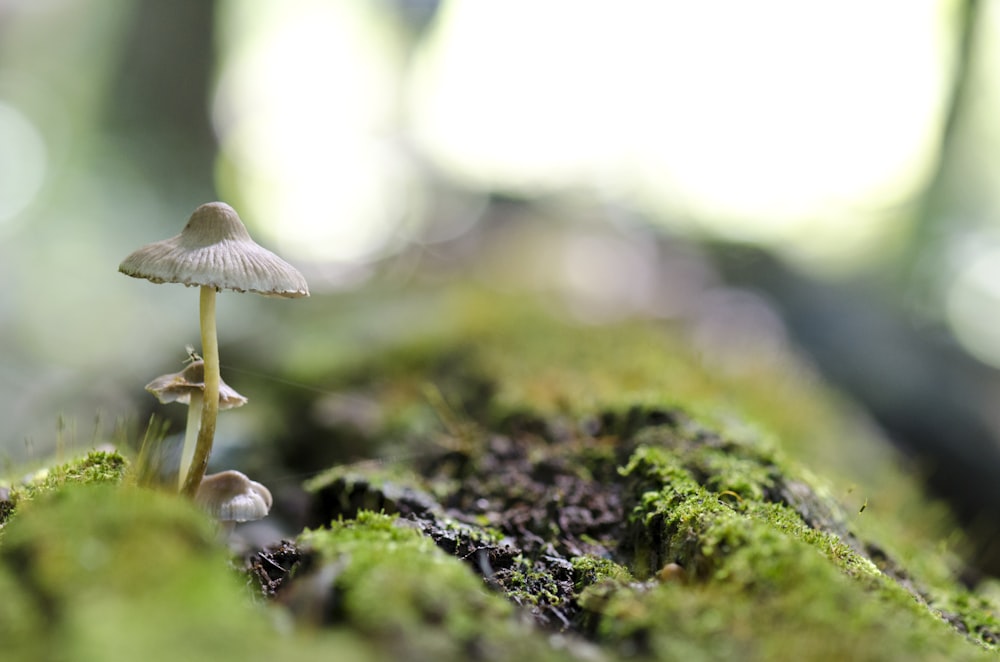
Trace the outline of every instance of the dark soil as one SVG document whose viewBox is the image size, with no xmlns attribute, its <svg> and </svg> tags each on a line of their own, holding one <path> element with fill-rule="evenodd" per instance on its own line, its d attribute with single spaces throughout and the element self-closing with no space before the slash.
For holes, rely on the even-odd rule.
<svg viewBox="0 0 1000 662">
<path fill-rule="evenodd" d="M 14 505 L 10 498 L 10 490 L 4 487 L 0 487 L 0 524 L 6 521 L 14 509 Z"/>
<path fill-rule="evenodd" d="M 415 465 L 425 483 L 422 487 L 359 477 L 339 478 L 314 493 L 309 525 L 316 528 L 338 518 L 354 518 L 361 509 L 397 514 L 434 540 L 441 549 L 463 560 L 488 583 L 528 610 L 538 625 L 562 631 L 577 629 L 580 610 L 576 598 L 573 558 L 585 555 L 624 562 L 619 545 L 624 536 L 626 517 L 622 482 L 617 472 L 633 449 L 633 434 L 647 425 L 675 425 L 682 415 L 674 411 L 633 409 L 624 414 L 609 413 L 580 423 L 512 416 L 492 431 L 480 430 L 464 443 L 465 450 L 451 450 L 425 456 Z M 309 553 L 286 541 L 257 553 L 247 560 L 247 569 L 265 596 L 279 595 L 291 576 L 310 564 Z M 438 498 L 431 497 L 431 485 Z"/>
<path fill-rule="evenodd" d="M 294 543 L 287 541 L 281 541 L 280 543 L 258 552 L 247 559 L 247 570 L 265 596 L 273 598 L 288 581 L 294 571 L 302 570 L 303 555 Z"/>
</svg>

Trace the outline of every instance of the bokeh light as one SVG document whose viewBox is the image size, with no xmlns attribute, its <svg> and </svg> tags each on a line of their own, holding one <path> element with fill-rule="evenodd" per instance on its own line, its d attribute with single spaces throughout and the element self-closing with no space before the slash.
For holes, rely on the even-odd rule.
<svg viewBox="0 0 1000 662">
<path fill-rule="evenodd" d="M 34 199 L 40 190 L 45 178 L 47 166 L 47 150 L 43 139 L 37 127 L 22 113 L 12 105 L 0 101 L 0 143 L 3 147 L 0 151 L 0 228 L 14 220 Z"/>
<path fill-rule="evenodd" d="M 414 192 L 409 171 L 393 145 L 395 115 L 393 45 L 391 29 L 361 3 L 298 0 L 279 3 L 221 2 L 222 54 L 213 117 L 221 145 L 220 188 L 225 197 L 238 202 L 246 221 L 260 232 L 261 240 L 294 260 L 327 261 L 357 261 L 379 254 L 393 238 L 393 231 L 402 221 Z"/>
<path fill-rule="evenodd" d="M 833 259 L 855 256 L 884 239 L 885 208 L 906 202 L 925 180 L 936 144 L 933 136 L 942 119 L 942 94 L 948 78 L 947 5 L 936 1 L 850 2 L 821 5 L 784 0 L 750 3 L 727 2 L 679 3 L 581 3 L 553 0 L 548 2 L 448 3 L 418 65 L 414 85 L 414 125 L 417 142 L 453 176 L 483 187 L 531 194 L 575 186 L 598 187 L 651 209 L 662 219 L 695 219 L 700 230 Z"/>
<path fill-rule="evenodd" d="M 659 220 L 726 237 L 769 244 L 812 260 L 853 263 L 875 257 L 900 220 L 894 209 L 910 200 L 926 180 L 936 148 L 950 71 L 950 3 L 933 0 L 892 0 L 874 5 L 859 0 L 820 6 L 785 0 L 748 4 L 718 0 L 707 3 L 518 1 L 502 3 L 446 2 L 408 67 L 401 38 L 385 15 L 357 3 L 300 0 L 260 7 L 238 2 L 221 3 L 222 53 L 214 116 L 222 147 L 220 185 L 278 247 L 314 261 L 361 261 L 395 250 L 411 237 L 411 222 L 422 210 L 425 183 L 414 170 L 410 148 L 451 180 L 473 189 L 530 195 L 591 188 L 645 210 Z"/>
<path fill-rule="evenodd" d="M 957 340 L 972 354 L 982 361 L 995 366 L 1000 366 L 1000 329 L 997 324 L 997 319 L 1000 314 L 1000 244 L 989 245 L 985 241 L 983 245 L 969 250 L 951 283 L 946 298 L 946 315 L 948 323 Z"/>
</svg>

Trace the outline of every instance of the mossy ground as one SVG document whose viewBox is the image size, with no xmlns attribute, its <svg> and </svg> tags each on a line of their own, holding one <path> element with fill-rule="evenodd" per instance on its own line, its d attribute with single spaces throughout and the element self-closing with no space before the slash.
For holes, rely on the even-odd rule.
<svg viewBox="0 0 1000 662">
<path fill-rule="evenodd" d="M 19 503 L 29 502 L 38 495 L 53 492 L 66 485 L 83 484 L 118 484 L 124 481 L 128 465 L 126 459 L 117 452 L 93 451 L 78 460 L 43 469 L 28 477 L 13 489 L 8 489 L 5 498 L 0 499 L 0 527 L 14 513 Z"/>
<path fill-rule="evenodd" d="M 996 657 L 996 606 L 988 592 L 971 593 L 955 582 L 959 556 L 944 543 L 948 520 L 811 375 L 791 359 L 758 363 L 751 370 L 729 375 L 689 349 L 678 331 L 649 323 L 577 328 L 517 304 L 464 296 L 434 303 L 448 322 L 413 337 L 323 367 L 318 346 L 304 367 L 330 392 L 347 394 L 373 415 L 317 425 L 304 412 L 318 404 L 277 390 L 272 401 L 286 404 L 292 467 L 318 470 L 337 446 L 395 460 L 337 467 L 308 481 L 310 529 L 282 545 L 251 554 L 243 570 L 233 567 L 214 529 L 201 514 L 175 496 L 133 486 L 119 455 L 95 453 L 15 488 L 0 504 L 0 633 L 6 659 L 313 659 L 334 654 L 345 659 L 610 659 L 636 656 L 657 659 L 982 659 Z"/>
</svg>

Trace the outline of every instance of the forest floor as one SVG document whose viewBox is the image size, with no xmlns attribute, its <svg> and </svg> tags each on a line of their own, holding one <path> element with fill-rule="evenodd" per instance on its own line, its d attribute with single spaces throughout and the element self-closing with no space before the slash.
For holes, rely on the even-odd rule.
<svg viewBox="0 0 1000 662">
<path fill-rule="evenodd" d="M 1000 633 L 993 582 L 969 590 L 956 579 L 963 568 L 957 532 L 878 439 L 865 434 L 839 402 L 790 358 L 727 374 L 690 350 L 677 332 L 652 323 L 577 328 L 520 306 L 472 305 L 463 299 L 447 317 L 465 322 L 360 356 L 335 371 L 313 364 L 308 369 L 324 375 L 322 395 L 275 390 L 273 406 L 282 412 L 284 437 L 259 463 L 315 474 L 300 486 L 276 491 L 275 516 L 296 524 L 288 538 L 233 558 L 206 517 L 171 493 L 134 485 L 140 472 L 118 453 L 95 452 L 0 491 L 0 636 L 8 659 L 307 659 L 334 654 L 346 659 L 732 659 L 986 659 L 995 657 Z M 337 461 L 363 448 L 374 461 Z"/>
</svg>

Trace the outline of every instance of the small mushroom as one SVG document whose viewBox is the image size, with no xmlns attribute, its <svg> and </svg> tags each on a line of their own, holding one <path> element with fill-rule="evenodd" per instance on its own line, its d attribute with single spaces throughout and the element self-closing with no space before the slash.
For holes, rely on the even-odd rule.
<svg viewBox="0 0 1000 662">
<path fill-rule="evenodd" d="M 177 402 L 189 405 L 185 435 L 178 475 L 179 488 L 183 486 L 185 478 L 188 473 L 194 453 L 196 437 L 200 426 L 204 388 L 204 361 L 198 358 L 190 361 L 186 368 L 180 372 L 159 376 L 146 385 L 145 389 L 156 397 L 163 404 Z M 246 403 L 247 399 L 229 386 L 220 377 L 219 388 L 219 411 L 239 407 Z"/>
<path fill-rule="evenodd" d="M 200 287 L 200 313 L 202 348 L 205 374 L 202 418 L 191 468 L 184 481 L 181 492 L 194 497 L 204 475 L 213 442 L 218 411 L 220 380 L 218 345 L 215 315 L 216 292 L 224 288 L 241 292 L 250 291 L 269 296 L 302 297 L 309 295 L 307 283 L 301 273 L 276 255 L 254 243 L 234 208 L 222 202 L 211 202 L 197 208 L 180 234 L 174 237 L 147 245 L 130 254 L 119 266 L 119 271 L 130 276 L 147 279 L 155 283 L 177 283 Z"/>
<path fill-rule="evenodd" d="M 676 562 L 666 563 L 657 573 L 656 576 L 659 581 L 664 583 L 673 582 L 684 582 L 686 575 L 684 568 Z"/>
<path fill-rule="evenodd" d="M 272 497 L 268 489 L 260 483 L 251 480 L 242 473 L 232 469 L 218 473 L 204 476 L 195 495 L 195 501 L 201 506 L 226 529 L 231 531 L 235 523 L 261 519 L 267 515 L 272 504 Z"/>
</svg>

